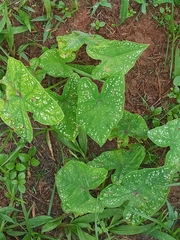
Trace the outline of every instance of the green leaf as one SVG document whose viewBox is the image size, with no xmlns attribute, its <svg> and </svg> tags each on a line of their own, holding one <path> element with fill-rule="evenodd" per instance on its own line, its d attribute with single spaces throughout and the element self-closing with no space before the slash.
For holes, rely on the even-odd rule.
<svg viewBox="0 0 180 240">
<path fill-rule="evenodd" d="M 91 196 L 89 192 L 90 189 L 95 189 L 105 180 L 107 173 L 106 169 L 97 168 L 93 168 L 86 165 L 85 163 L 71 160 L 63 167 L 59 170 L 56 176 L 56 180 L 57 190 L 62 202 L 62 207 L 64 212 L 72 212 L 77 215 L 81 215 L 87 213 L 103 212 L 103 207 L 98 200 Z"/>
<path fill-rule="evenodd" d="M 104 211 L 98 214 L 98 220 L 105 219 L 109 218 L 117 214 L 117 215 L 122 216 L 122 209 L 120 208 L 113 208 L 109 209 L 104 209 Z M 89 214 L 87 214 L 74 219 L 71 223 L 74 224 L 86 223 L 90 223 L 95 222 L 95 216 L 96 218 L 95 214 L 91 213 Z"/>
<path fill-rule="evenodd" d="M 6 23 L 6 16 L 4 15 L 0 22 L 0 33 L 1 33 Z"/>
<path fill-rule="evenodd" d="M 45 72 L 51 76 L 56 77 L 65 77 L 63 78 L 69 77 L 73 74 L 71 67 L 65 64 L 65 60 L 60 57 L 57 49 L 50 49 L 46 51 L 39 57 L 40 61 L 39 65 L 44 71 Z"/>
<path fill-rule="evenodd" d="M 51 1 L 49 0 L 43 0 L 44 6 L 45 6 L 47 19 L 50 19 L 51 15 Z"/>
<path fill-rule="evenodd" d="M 62 121 L 57 125 L 53 126 L 53 129 L 59 133 L 63 135 L 69 139 L 74 142 L 79 132 L 79 127 L 76 120 L 76 112 L 78 96 L 77 95 L 77 89 L 80 79 L 80 77 L 76 74 L 75 74 L 71 77 L 70 77 L 65 86 L 63 90 L 63 94 L 60 96 L 56 96 L 55 98 L 58 102 L 59 105 L 62 109 L 64 113 L 64 117 Z"/>
<path fill-rule="evenodd" d="M 151 231 L 150 230 L 149 235 L 155 238 L 155 239 L 162 240 L 174 240 L 178 239 L 173 237 L 167 233 L 161 232 L 163 231 L 156 229 L 158 230 Z"/>
<path fill-rule="evenodd" d="M 180 58 L 180 47 L 178 46 L 180 46 L 179 42 L 176 48 L 175 53 L 174 68 L 174 73 L 173 74 L 175 78 L 179 76 L 180 76 L 180 68 L 179 64 Z M 175 81 L 174 79 L 173 83 Z M 177 81 L 180 82 L 180 80 Z M 178 85 L 179 87 L 180 85 L 180 84 Z"/>
<path fill-rule="evenodd" d="M 21 18 L 26 26 L 31 33 L 31 29 L 30 16 L 28 14 L 20 9 L 19 11 L 18 9 L 18 12 Z"/>
<path fill-rule="evenodd" d="M 133 235 L 142 233 L 146 233 L 151 231 L 154 225 L 154 223 L 152 223 L 147 225 L 141 226 L 126 226 L 128 225 L 115 226 L 109 229 L 109 231 L 115 234 L 122 235 Z"/>
<path fill-rule="evenodd" d="M 39 165 L 40 164 L 40 160 L 39 162 L 36 158 L 33 157 L 31 160 L 31 165 L 34 166 L 34 167 Z"/>
<path fill-rule="evenodd" d="M 142 139 L 146 139 L 147 137 L 148 128 L 146 123 L 142 116 L 128 112 L 129 111 L 124 111 L 123 117 L 121 119 L 117 126 L 117 127 L 114 128 L 109 137 L 110 141 L 111 140 L 116 137 L 123 143 L 124 142 L 126 142 L 125 146 L 126 145 L 128 144 L 129 138 L 130 137 L 134 138 L 138 140 Z"/>
<path fill-rule="evenodd" d="M 173 81 L 173 84 L 178 87 L 180 86 L 180 75 L 178 76 L 176 76 Z"/>
<path fill-rule="evenodd" d="M 28 219 L 28 224 L 30 228 L 34 228 L 45 224 L 49 221 L 53 220 L 54 219 L 50 216 L 42 215 L 38 216 L 37 216 L 33 218 Z M 24 225 L 27 223 L 25 222 L 20 223 L 23 225 Z"/>
<path fill-rule="evenodd" d="M 18 184 L 18 189 L 20 192 L 21 193 L 25 193 L 26 189 L 27 188 L 23 185 L 25 184 L 20 184 L 22 183 Z"/>
<path fill-rule="evenodd" d="M 0 240 L 6 240 L 6 238 L 4 234 L 2 233 L 0 233 Z"/>
<path fill-rule="evenodd" d="M 101 93 L 99 93 L 96 84 L 95 84 L 87 78 L 82 78 L 79 84 L 78 91 L 77 119 L 77 121 L 81 126 L 84 131 L 95 141 L 101 146 L 104 144 L 113 128 L 117 125 L 123 114 L 124 104 L 124 76 L 121 74 L 116 74 L 109 78 L 104 84 Z"/>
<path fill-rule="evenodd" d="M 110 4 L 107 0 L 100 0 L 100 5 L 108 8 L 112 8 L 111 2 Z"/>
<path fill-rule="evenodd" d="M 30 158 L 31 157 L 27 154 L 23 153 L 19 153 L 18 158 L 19 156 L 19 159 L 23 162 L 28 162 Z"/>
<path fill-rule="evenodd" d="M 26 168 L 23 164 L 19 163 L 17 163 L 16 166 L 16 170 L 18 171 L 22 171 L 26 170 Z"/>
<path fill-rule="evenodd" d="M 6 100 L 5 98 L 3 109 L 0 108 L 0 116 L 7 125 L 14 129 L 15 132 L 22 138 L 31 143 L 33 137 L 31 124 L 28 116 L 27 111 L 32 112 L 35 120 L 43 124 L 48 125 L 53 125 L 58 123 L 64 118 L 63 113 L 61 109 L 54 99 L 49 96 L 39 83 L 29 72 L 26 68 L 21 62 L 10 57 L 8 61 L 8 65 L 6 74 L 4 78 L 0 82 L 6 85 Z"/>
<path fill-rule="evenodd" d="M 111 208 L 121 206 L 125 201 L 129 201 L 123 215 L 125 220 L 129 223 L 133 225 L 137 225 L 143 221 L 144 219 L 143 215 L 151 216 L 161 208 L 165 202 L 169 191 L 169 187 L 167 185 L 171 182 L 173 175 L 169 173 L 169 168 L 161 167 L 157 169 L 145 169 L 132 171 L 123 178 L 121 185 L 112 184 L 108 186 L 101 192 L 100 197 L 101 202 L 107 207 Z"/>
<path fill-rule="evenodd" d="M 119 184 L 121 183 L 124 176 L 125 175 L 130 172 L 134 170 L 138 169 L 143 160 L 145 156 L 145 151 L 144 147 L 139 144 L 135 144 L 131 146 L 129 150 L 122 149 L 118 150 L 104 152 L 99 156 L 93 160 L 89 162 L 88 161 L 88 165 L 94 167 L 99 168 L 104 168 L 109 171 L 115 169 L 115 170 L 114 174 L 110 177 L 112 178 L 112 182 L 115 183 Z"/>
<path fill-rule="evenodd" d="M 28 30 L 26 26 L 19 26 L 15 27 L 11 27 L 11 30 L 13 35 L 22 33 L 27 31 Z M 1 33 L 6 34 L 10 33 L 9 32 L 8 29 L 4 29 Z"/>
<path fill-rule="evenodd" d="M 128 41 L 123 41 L 113 40 L 111 41 L 104 39 L 98 42 L 98 45 L 96 42 L 95 44 L 91 43 L 88 44 L 86 49 L 87 53 L 90 57 L 94 59 L 101 60 L 101 63 L 94 68 L 92 72 L 92 77 L 95 79 L 102 79 L 111 76 L 116 73 L 120 73 L 126 74 L 134 65 L 136 61 L 142 53 L 147 47 L 149 45 L 145 44 L 140 44 Z"/>
<path fill-rule="evenodd" d="M 57 37 L 59 53 L 61 57 L 62 58 L 66 61 L 69 62 L 73 61 L 76 57 L 76 56 L 75 52 L 84 44 L 97 44 L 104 40 L 104 38 L 98 35 L 93 35 L 78 31 L 74 32 L 71 32 L 73 33 L 66 35 Z"/>
<path fill-rule="evenodd" d="M 128 12 L 129 2 L 129 0 L 123 0 L 121 1 L 120 16 L 121 18 L 120 23 L 122 23 L 126 20 Z"/>
<path fill-rule="evenodd" d="M 14 169 L 15 165 L 14 162 L 9 162 L 5 165 L 8 170 L 10 170 Z"/>
<path fill-rule="evenodd" d="M 36 147 L 34 146 L 30 148 L 28 152 L 28 154 L 31 158 L 32 157 L 36 154 Z"/>
<path fill-rule="evenodd" d="M 180 169 L 180 161 L 179 157 L 180 153 L 180 119 L 176 119 L 166 123 L 165 125 L 158 127 L 155 128 L 149 131 L 148 132 L 148 137 L 158 146 L 162 147 L 166 147 L 170 146 L 170 149 L 166 156 L 166 161 L 165 163 L 166 167 L 169 167 L 170 171 L 175 173 L 179 171 Z"/>
<path fill-rule="evenodd" d="M 6 154 L 0 154 L 0 167 L 3 163 L 4 165 L 4 162 L 8 159 L 8 155 Z"/>
<path fill-rule="evenodd" d="M 18 180 L 20 181 L 25 179 L 25 177 L 26 177 L 24 172 L 22 172 L 18 174 Z"/>
<path fill-rule="evenodd" d="M 56 228 L 61 224 L 62 220 L 63 219 L 58 219 L 60 218 L 56 219 L 53 219 L 49 221 L 46 221 L 45 225 L 42 226 L 42 233 L 48 232 L 51 231 Z"/>
<path fill-rule="evenodd" d="M 1 213 L 0 214 L 0 219 L 4 220 L 2 221 L 10 222 L 15 224 L 14 220 L 12 218 L 5 214 Z"/>
</svg>

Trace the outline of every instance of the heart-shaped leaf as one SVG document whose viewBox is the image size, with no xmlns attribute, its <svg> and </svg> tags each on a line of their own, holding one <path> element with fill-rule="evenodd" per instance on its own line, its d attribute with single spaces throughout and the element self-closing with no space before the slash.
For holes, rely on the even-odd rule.
<svg viewBox="0 0 180 240">
<path fill-rule="evenodd" d="M 115 183 L 120 184 L 124 176 L 125 175 L 130 172 L 134 170 L 138 169 L 143 160 L 145 156 L 145 150 L 143 146 L 139 144 L 135 144 L 129 147 L 131 148 L 128 150 L 123 149 L 111 151 L 104 152 L 99 156 L 93 160 L 88 163 L 89 166 L 96 167 L 104 168 L 109 171 L 110 170 L 116 169 L 114 173 L 111 177 L 113 183 Z"/>
<path fill-rule="evenodd" d="M 130 113 L 129 111 L 124 111 L 124 112 L 123 116 L 118 124 L 118 126 L 114 128 L 109 137 L 110 141 L 111 140 L 116 137 L 118 138 L 121 145 L 128 145 L 129 140 L 129 136 L 130 137 L 137 139 L 138 141 L 141 139 L 146 139 L 147 137 L 148 128 L 146 123 L 142 116 L 141 116 L 137 114 Z"/>
<path fill-rule="evenodd" d="M 116 74 L 108 79 L 104 84 L 101 93 L 99 93 L 96 84 L 95 84 L 87 78 L 82 78 L 78 87 L 78 94 L 77 117 L 77 121 L 81 126 L 84 131 L 95 141 L 101 146 L 104 144 L 113 128 L 117 125 L 123 114 L 124 102 L 124 76 L 121 74 Z"/>
<path fill-rule="evenodd" d="M 79 127 L 76 121 L 76 110 L 78 97 L 77 94 L 77 89 L 80 79 L 80 77 L 76 74 L 75 74 L 71 77 L 70 77 L 65 86 L 63 90 L 63 94 L 61 96 L 57 96 L 56 99 L 58 102 L 64 113 L 64 119 L 57 125 L 53 126 L 53 129 L 58 132 L 60 133 L 69 139 L 74 142 L 76 137 L 77 137 L 79 131 Z"/>
<path fill-rule="evenodd" d="M 102 212 L 104 208 L 102 204 L 89 193 L 89 190 L 97 188 L 105 179 L 107 174 L 107 170 L 100 168 L 95 168 L 87 166 L 85 163 L 71 160 L 63 167 L 59 171 L 56 176 L 56 182 L 57 190 L 62 202 L 62 207 L 64 212 L 72 212 L 76 215 L 81 215 L 87 213 L 95 213 Z"/>
<path fill-rule="evenodd" d="M 47 125 L 51 125 L 56 124 L 62 120 L 64 116 L 61 109 L 54 99 L 50 97 L 48 93 L 42 88 L 40 84 L 29 72 L 23 64 L 19 61 L 15 59 L 10 57 L 8 61 L 8 65 L 7 70 L 5 77 L 0 82 L 6 85 L 6 98 L 4 101 L 3 108 L 4 109 L 0 108 L 0 116 L 7 125 L 14 129 L 15 132 L 21 137 L 31 143 L 33 137 L 31 124 L 28 116 L 27 112 L 32 112 L 35 120 L 43 124 Z"/>
<path fill-rule="evenodd" d="M 89 56 L 94 59 L 101 60 L 102 62 L 93 69 L 92 75 L 94 79 L 99 79 L 106 78 L 113 75 L 113 74 L 118 73 L 120 72 L 124 74 L 128 72 L 134 65 L 136 61 L 142 53 L 147 47 L 149 45 L 145 44 L 140 44 L 132 42 L 126 41 L 120 41 L 122 42 L 115 40 L 110 41 L 104 39 L 102 42 L 101 40 L 99 44 L 93 44 L 87 45 L 87 46 L 86 50 Z"/>
<path fill-rule="evenodd" d="M 166 147 L 170 146 L 170 149 L 166 156 L 166 160 L 165 165 L 170 168 L 170 170 L 174 172 L 174 173 L 180 170 L 180 124 L 180 119 L 176 119 L 166 123 L 165 125 L 158 127 L 155 128 L 149 131 L 148 132 L 148 137 L 157 145 L 161 147 Z"/>
<path fill-rule="evenodd" d="M 151 216 L 161 208 L 166 201 L 169 190 L 168 186 L 171 182 L 173 175 L 169 173 L 169 168 L 161 167 L 157 169 L 148 169 L 136 170 L 131 172 L 124 177 L 120 185 L 114 184 L 109 185 L 102 191 L 100 195 L 100 199 L 105 206 L 112 208 L 120 206 L 126 201 L 129 201 L 124 212 L 124 217 L 127 222 L 133 225 L 137 225 L 144 220 L 144 216 Z"/>
</svg>

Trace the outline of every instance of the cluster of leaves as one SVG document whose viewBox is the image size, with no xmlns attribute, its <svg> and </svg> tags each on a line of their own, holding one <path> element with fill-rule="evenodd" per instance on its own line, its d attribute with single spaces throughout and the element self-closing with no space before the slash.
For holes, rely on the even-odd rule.
<svg viewBox="0 0 180 240">
<path fill-rule="evenodd" d="M 178 156 L 179 127 L 180 123 L 178 119 L 169 122 L 165 125 L 149 130 L 143 118 L 139 115 L 124 110 L 124 76 L 134 65 L 136 60 L 147 47 L 147 45 L 124 41 L 108 40 L 98 35 L 92 35 L 81 32 L 74 32 L 70 34 L 58 37 L 58 48 L 48 49 L 41 56 L 30 61 L 30 67 L 26 67 L 19 61 L 11 57 L 8 60 L 7 74 L 1 79 L 0 118 L 19 135 L 24 142 L 31 142 L 33 138 L 33 131 L 27 111 L 33 113 L 33 118 L 42 124 L 51 126 L 59 140 L 73 150 L 81 153 L 84 159 L 79 160 L 71 158 L 56 174 L 56 186 L 62 202 L 62 207 L 65 215 L 73 213 L 76 218 L 67 227 L 69 234 L 82 235 L 81 239 L 95 239 L 80 229 L 83 220 L 78 215 L 89 214 L 82 217 L 89 219 L 84 227 L 89 228 L 89 225 L 97 214 L 103 217 L 98 217 L 100 226 L 99 230 L 96 229 L 96 235 L 109 231 L 115 233 L 119 231 L 120 217 L 127 223 L 136 227 L 159 210 L 165 202 L 174 176 L 180 169 L 180 162 Z M 9 181 L 13 180 L 15 186 L 22 194 L 25 190 L 24 185 L 25 181 L 22 172 L 27 169 L 29 162 L 33 165 L 39 164 L 33 157 L 36 149 L 32 149 L 26 154 L 19 153 L 19 150 L 11 157 L 1 154 L 1 164 L 4 174 L 8 173 Z M 170 147 L 164 166 L 157 168 L 140 168 L 146 156 L 145 149 L 140 142 L 148 137 L 159 147 Z M 118 146 L 116 150 L 105 152 L 91 161 L 86 160 L 87 143 L 86 134 L 101 146 L 108 140 L 117 139 Z M 57 94 L 49 88 L 45 89 L 40 84 L 46 74 L 61 79 L 58 84 L 66 82 L 61 95 Z M 101 62 L 97 65 L 82 65 L 74 63 L 77 51 L 86 43 L 86 52 L 92 58 Z M 42 216 L 40 220 L 46 219 L 46 224 L 41 221 L 40 225 L 44 224 L 43 233 L 63 224 L 63 216 L 58 219 L 49 218 L 48 220 Z M 119 217 L 114 218 L 108 227 L 103 225 L 101 220 L 107 217 L 112 217 L 113 210 L 119 212 Z M 148 225 L 141 229 L 137 228 L 139 232 L 149 232 L 153 225 Z M 90 194 L 90 190 L 97 191 L 97 198 Z M 129 144 L 129 138 L 135 138 L 135 144 Z M 100 93 L 96 82 L 101 83 L 102 88 Z M 15 170 L 17 175 L 11 178 Z M 135 227 L 132 234 L 138 231 Z"/>
<path fill-rule="evenodd" d="M 25 190 L 26 177 L 25 172 L 28 170 L 29 166 L 35 166 L 39 165 L 39 161 L 34 157 L 36 153 L 36 148 L 34 147 L 30 148 L 27 154 L 25 153 L 21 153 L 20 151 L 24 146 L 23 142 L 19 142 L 16 150 L 10 153 L 10 155 L 4 154 L 0 154 L 0 169 L 3 176 L 0 176 L 0 181 L 4 183 L 6 185 L 8 192 L 6 196 L 10 198 L 12 202 L 15 198 L 15 196 L 18 191 L 22 193 L 25 193 L 26 188 Z"/>
</svg>

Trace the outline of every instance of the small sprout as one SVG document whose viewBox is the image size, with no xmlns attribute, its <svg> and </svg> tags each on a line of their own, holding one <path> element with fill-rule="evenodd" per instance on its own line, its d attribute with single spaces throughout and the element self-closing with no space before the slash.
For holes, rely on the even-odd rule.
<svg viewBox="0 0 180 240">
<path fill-rule="evenodd" d="M 91 23 L 91 27 L 92 27 L 96 30 L 98 30 L 102 27 L 104 27 L 106 23 L 103 21 L 96 20 L 95 22 Z"/>
</svg>

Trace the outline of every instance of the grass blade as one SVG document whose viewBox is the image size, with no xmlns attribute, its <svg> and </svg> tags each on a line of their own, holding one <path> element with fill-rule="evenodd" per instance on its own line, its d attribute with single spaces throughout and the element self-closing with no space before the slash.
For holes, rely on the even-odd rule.
<svg viewBox="0 0 180 240">
<path fill-rule="evenodd" d="M 120 23 L 122 23 L 126 20 L 128 12 L 129 2 L 129 0 L 122 0 L 121 2 L 120 17 Z"/>
</svg>

